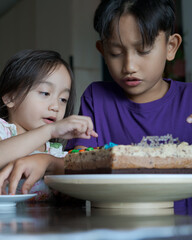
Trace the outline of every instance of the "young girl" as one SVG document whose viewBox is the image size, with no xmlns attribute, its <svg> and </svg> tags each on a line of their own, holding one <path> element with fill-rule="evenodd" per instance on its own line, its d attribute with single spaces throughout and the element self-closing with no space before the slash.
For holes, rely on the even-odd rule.
<svg viewBox="0 0 192 240">
<path fill-rule="evenodd" d="M 6 65 L 0 77 L 0 166 L 1 168 L 10 163 L 3 171 L 1 175 L 1 185 L 9 175 L 12 170 L 16 160 L 35 153 L 47 153 L 58 158 L 51 160 L 50 156 L 40 156 L 40 162 L 33 163 L 41 174 L 54 162 L 54 168 L 60 168 L 64 173 L 62 162 L 66 152 L 63 152 L 61 144 L 49 142 L 50 139 L 70 139 L 74 137 L 90 138 L 90 136 L 98 137 L 94 131 L 92 122 L 90 118 L 82 116 L 69 116 L 72 112 L 73 106 L 74 84 L 73 75 L 68 65 L 57 52 L 51 51 L 39 51 L 25 50 L 15 55 Z M 41 187 L 42 183 L 36 183 L 37 189 L 33 188 L 33 192 L 40 191 L 44 200 L 46 192 L 42 192 Z M 26 176 L 30 176 L 31 172 L 24 171 Z M 30 164 L 32 164 L 31 159 L 27 158 Z M 22 171 L 20 177 L 22 177 Z"/>
<path fill-rule="evenodd" d="M 94 28 L 99 34 L 101 39 L 96 43 L 96 47 L 103 57 L 114 82 L 96 82 L 91 84 L 85 91 L 81 99 L 80 115 L 90 116 L 94 124 L 95 129 L 99 135 L 98 138 L 84 139 L 73 139 L 68 142 L 67 149 L 83 147 L 93 147 L 102 146 L 110 142 L 118 144 L 125 144 L 138 143 L 142 140 L 143 136 L 163 136 L 168 134 L 172 134 L 173 138 L 179 138 L 180 141 L 185 141 L 192 144 L 192 127 L 191 123 L 192 103 L 191 99 L 192 83 L 187 83 L 177 82 L 170 79 L 164 79 L 163 74 L 166 62 L 173 60 L 182 40 L 180 34 L 174 33 L 175 19 L 175 8 L 173 0 L 102 0 L 95 13 L 94 22 Z"/>
</svg>

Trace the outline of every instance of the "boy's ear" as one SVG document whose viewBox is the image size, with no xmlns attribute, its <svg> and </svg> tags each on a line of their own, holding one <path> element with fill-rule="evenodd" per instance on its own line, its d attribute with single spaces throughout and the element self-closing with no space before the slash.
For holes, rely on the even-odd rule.
<svg viewBox="0 0 192 240">
<path fill-rule="evenodd" d="M 168 61 L 172 61 L 174 59 L 178 49 L 182 41 L 182 37 L 178 34 L 174 34 L 170 36 L 167 44 L 167 59 Z"/>
<path fill-rule="evenodd" d="M 96 47 L 98 51 L 102 54 L 103 57 L 104 55 L 104 53 L 103 44 L 101 40 L 98 40 L 96 43 Z"/>
<path fill-rule="evenodd" d="M 3 96 L 2 99 L 5 105 L 9 108 L 13 108 L 15 105 L 15 101 L 14 103 L 13 97 L 8 94 L 7 94 Z"/>
</svg>

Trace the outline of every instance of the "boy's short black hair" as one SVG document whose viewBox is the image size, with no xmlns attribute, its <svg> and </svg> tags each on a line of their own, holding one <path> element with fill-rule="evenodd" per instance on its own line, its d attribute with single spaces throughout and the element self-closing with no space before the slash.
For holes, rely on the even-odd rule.
<svg viewBox="0 0 192 240">
<path fill-rule="evenodd" d="M 107 40 L 110 38 L 113 32 L 113 26 L 117 20 L 117 24 L 121 16 L 127 14 L 131 14 L 135 17 L 138 24 L 143 41 L 143 45 L 147 45 L 151 46 L 154 42 L 156 38 L 160 31 L 164 31 L 167 39 L 170 35 L 174 33 L 175 23 L 175 5 L 173 0 L 102 0 L 95 12 L 94 21 L 94 26 L 95 30 L 99 33 L 102 40 L 106 39 Z"/>
</svg>

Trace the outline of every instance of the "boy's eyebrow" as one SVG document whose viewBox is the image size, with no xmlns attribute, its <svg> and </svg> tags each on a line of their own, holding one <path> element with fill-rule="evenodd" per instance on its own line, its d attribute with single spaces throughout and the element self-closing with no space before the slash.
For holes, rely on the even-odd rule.
<svg viewBox="0 0 192 240">
<path fill-rule="evenodd" d="M 136 46 L 141 46 L 142 45 L 143 47 L 143 41 L 141 40 L 138 41 L 133 44 Z"/>
<path fill-rule="evenodd" d="M 123 47 L 123 44 L 121 42 L 117 42 L 109 41 L 105 44 L 112 47 Z M 143 46 L 143 41 L 141 40 L 137 40 L 139 41 L 136 41 L 132 44 L 135 46 Z"/>
<path fill-rule="evenodd" d="M 122 47 L 122 44 L 117 42 L 108 41 L 107 43 L 106 41 L 106 46 L 118 47 Z"/>
</svg>

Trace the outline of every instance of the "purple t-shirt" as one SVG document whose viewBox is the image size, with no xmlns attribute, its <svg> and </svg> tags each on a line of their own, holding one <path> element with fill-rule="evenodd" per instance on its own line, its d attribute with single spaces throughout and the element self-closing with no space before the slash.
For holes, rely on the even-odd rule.
<svg viewBox="0 0 192 240">
<path fill-rule="evenodd" d="M 98 134 L 98 138 L 92 138 L 88 140 L 82 139 L 73 139 L 68 142 L 67 149 L 71 149 L 78 145 L 82 145 L 88 147 L 93 147 L 102 146 L 111 142 L 118 144 L 124 144 L 139 143 L 144 136 L 161 136 L 171 134 L 174 138 L 178 137 L 180 141 L 185 141 L 192 144 L 192 124 L 187 123 L 186 119 L 192 112 L 192 83 L 184 83 L 171 80 L 165 80 L 170 83 L 170 87 L 167 93 L 161 99 L 146 103 L 135 103 L 128 99 L 121 88 L 114 82 L 95 82 L 88 86 L 81 99 L 80 115 L 90 116 L 94 124 L 94 129 Z"/>
</svg>

